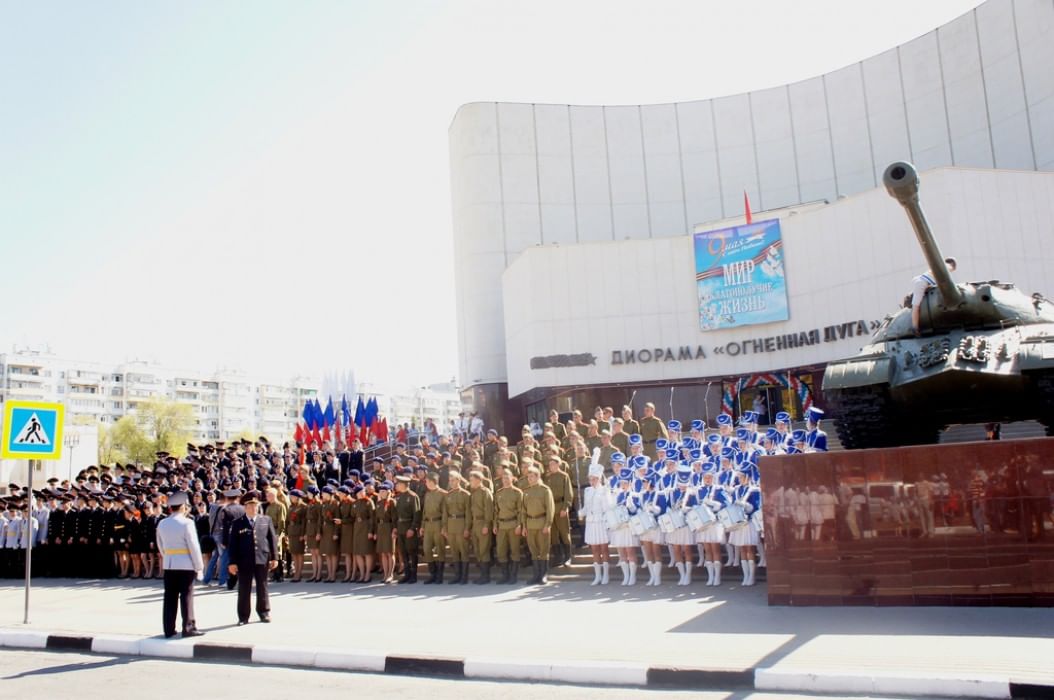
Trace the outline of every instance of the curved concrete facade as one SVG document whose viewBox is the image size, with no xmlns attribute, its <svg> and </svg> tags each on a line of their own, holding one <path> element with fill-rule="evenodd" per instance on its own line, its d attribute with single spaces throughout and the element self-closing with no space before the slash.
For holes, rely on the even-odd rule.
<svg viewBox="0 0 1054 700">
<path fill-rule="evenodd" d="M 861 192 L 878 186 L 885 164 L 909 158 L 921 171 L 941 166 L 1052 171 L 1054 160 L 1054 0 L 993 0 L 925 35 L 876 56 L 811 79 L 759 91 L 692 102 L 638 106 L 581 106 L 474 102 L 460 108 L 449 130 L 461 382 L 467 387 L 507 382 L 505 326 L 516 322 L 503 315 L 502 274 L 519 253 L 532 246 L 684 236 L 697 224 L 740 215 L 745 189 L 755 210 L 768 210 Z M 580 275 L 601 274 L 600 270 L 583 269 Z"/>
</svg>

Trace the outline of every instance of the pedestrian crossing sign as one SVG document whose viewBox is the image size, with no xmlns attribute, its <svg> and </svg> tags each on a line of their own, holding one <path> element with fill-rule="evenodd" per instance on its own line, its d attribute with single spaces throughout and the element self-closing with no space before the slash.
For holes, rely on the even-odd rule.
<svg viewBox="0 0 1054 700">
<path fill-rule="evenodd" d="M 55 460 L 61 459 L 64 406 L 58 403 L 32 402 L 24 401 L 5 401 L 4 406 L 0 458 Z"/>
</svg>

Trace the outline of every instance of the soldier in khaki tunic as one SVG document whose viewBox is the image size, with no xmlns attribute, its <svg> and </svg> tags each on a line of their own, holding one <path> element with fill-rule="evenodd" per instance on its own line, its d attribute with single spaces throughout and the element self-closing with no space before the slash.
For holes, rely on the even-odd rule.
<svg viewBox="0 0 1054 700">
<path fill-rule="evenodd" d="M 288 547 L 286 540 L 286 529 L 288 508 L 278 497 L 278 486 L 272 486 L 265 489 L 265 503 L 262 510 L 272 521 L 275 531 L 275 544 L 277 549 L 276 554 L 278 564 L 272 573 L 274 583 L 283 581 L 284 556 Z"/>
<path fill-rule="evenodd" d="M 342 583 L 353 582 L 355 573 L 353 548 L 354 528 L 352 489 L 345 485 L 339 487 L 338 523 L 340 535 L 340 553 L 343 560 L 345 573 Z"/>
<path fill-rule="evenodd" d="M 418 545 L 422 532 L 422 516 L 421 503 L 417 494 L 409 488 L 411 480 L 409 476 L 397 476 L 396 480 L 395 515 L 395 536 L 397 545 L 404 562 L 404 575 L 398 582 L 399 584 L 416 583 L 419 551 Z"/>
<path fill-rule="evenodd" d="M 383 583 L 389 583 L 393 582 L 394 566 L 394 545 L 397 535 L 395 500 L 391 494 L 394 485 L 388 481 L 383 481 L 378 486 L 378 495 L 373 520 L 373 528 L 371 536 L 373 538 L 377 555 L 379 557 Z"/>
<path fill-rule="evenodd" d="M 288 510 L 286 525 L 286 531 L 292 562 L 292 582 L 300 583 L 302 576 L 306 543 L 305 537 L 306 527 L 307 506 L 303 503 L 304 493 L 297 489 L 290 491 L 291 504 Z"/>
<path fill-rule="evenodd" d="M 474 469 L 469 475 L 470 487 L 470 493 L 469 526 L 476 556 L 480 569 L 480 578 L 474 582 L 480 584 L 490 584 L 491 554 L 494 514 L 494 497 L 490 489 L 484 485 L 484 476 L 482 472 Z"/>
<path fill-rule="evenodd" d="M 555 454 L 549 457 L 548 464 L 549 471 L 544 475 L 544 483 L 550 489 L 554 503 L 554 515 L 551 531 L 551 545 L 553 553 L 552 559 L 554 566 L 565 566 L 570 564 L 571 554 L 570 522 L 569 516 L 574 503 L 574 492 L 570 477 L 565 470 L 566 466 L 562 461 L 559 456 Z"/>
<path fill-rule="evenodd" d="M 370 583 L 371 575 L 374 559 L 374 544 L 372 539 L 375 503 L 368 497 L 365 488 L 361 485 L 356 485 L 352 490 L 351 514 L 353 521 L 352 550 L 354 557 L 354 569 L 350 581 L 360 583 Z"/>
<path fill-rule="evenodd" d="M 627 435 L 640 434 L 640 423 L 634 419 L 632 409 L 627 405 L 623 405 L 622 410 L 623 430 Z"/>
<path fill-rule="evenodd" d="M 548 421 L 544 426 L 547 431 L 551 430 L 558 442 L 563 443 L 567 436 L 566 427 L 559 421 L 559 413 L 555 410 L 551 410 L 548 415 Z"/>
<path fill-rule="evenodd" d="M 613 426 L 609 438 L 609 443 L 604 443 L 602 431 L 602 452 L 600 460 L 600 464 L 610 464 L 610 455 L 617 451 L 625 454 L 629 454 L 629 448 L 628 435 L 623 429 L 624 423 L 622 419 L 617 417 L 613 419 Z"/>
<path fill-rule="evenodd" d="M 318 496 L 318 487 L 308 486 L 310 501 L 307 507 L 305 536 L 312 562 L 312 582 L 319 582 L 322 578 L 322 565 L 320 549 L 321 541 L 321 526 L 322 508 Z"/>
<path fill-rule="evenodd" d="M 656 456 L 656 440 L 669 438 L 665 423 L 660 419 L 655 416 L 655 408 L 654 404 L 649 402 L 645 404 L 644 411 L 644 416 L 640 422 L 640 433 L 642 437 L 645 453 L 651 460 L 655 460 Z"/>
<path fill-rule="evenodd" d="M 325 583 L 336 583 L 338 557 L 340 546 L 339 503 L 336 499 L 336 490 L 331 486 L 325 486 L 322 491 L 322 505 L 320 550 L 326 561 L 327 576 Z"/>
<path fill-rule="evenodd" d="M 422 556 L 425 562 L 429 564 L 430 574 L 429 580 L 425 581 L 425 585 L 441 583 L 445 567 L 445 549 L 442 537 L 443 505 L 445 493 L 438 485 L 438 474 L 429 473 L 426 478 L 426 492 L 422 507 L 421 527 L 423 542 Z"/>
<path fill-rule="evenodd" d="M 529 485 L 523 496 L 524 525 L 526 529 L 528 547 L 532 557 L 533 575 L 527 584 L 534 585 L 547 583 L 546 579 L 552 524 L 555 513 L 553 495 L 549 488 L 542 482 L 540 469 L 532 464 L 527 469 Z"/>
<path fill-rule="evenodd" d="M 514 475 L 510 469 L 505 469 L 501 476 L 501 485 L 494 498 L 494 520 L 492 529 L 496 539 L 496 552 L 498 561 L 502 567 L 503 578 L 497 584 L 509 585 L 517 582 L 519 569 L 523 516 L 523 492 L 514 483 Z"/>
<path fill-rule="evenodd" d="M 448 583 L 468 584 L 469 541 L 471 534 L 469 527 L 470 509 L 470 497 L 463 487 L 463 476 L 459 473 L 453 470 L 450 474 L 450 488 L 443 500 L 443 511 L 442 530 L 443 538 L 450 547 L 452 562 L 455 569 L 454 577 Z"/>
</svg>

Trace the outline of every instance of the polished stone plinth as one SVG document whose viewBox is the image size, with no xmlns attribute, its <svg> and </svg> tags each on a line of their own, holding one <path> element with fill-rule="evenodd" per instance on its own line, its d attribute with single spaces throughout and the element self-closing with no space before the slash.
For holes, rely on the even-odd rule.
<svg viewBox="0 0 1054 700">
<path fill-rule="evenodd" d="M 890 448 L 761 458 L 769 605 L 951 605 L 1054 606 L 1054 517 L 1051 510 L 1054 491 L 1054 438 Z"/>
</svg>

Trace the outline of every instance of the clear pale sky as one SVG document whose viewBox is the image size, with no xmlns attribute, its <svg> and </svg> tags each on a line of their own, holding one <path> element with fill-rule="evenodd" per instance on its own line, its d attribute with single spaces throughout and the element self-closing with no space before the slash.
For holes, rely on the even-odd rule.
<svg viewBox="0 0 1054 700">
<path fill-rule="evenodd" d="M 103 360 L 148 359 L 188 368 L 232 367 L 279 377 L 353 368 L 359 380 L 418 384 L 446 380 L 457 372 L 447 129 L 459 104 L 475 101 L 624 104 L 680 101 L 740 92 L 802 79 L 862 59 L 917 36 L 980 4 L 975 0 L 641 2 L 603 1 L 355 2 L 24 2 L 1 0 L 0 22 L 0 351 L 17 344 L 46 345 L 60 355 Z"/>
</svg>

